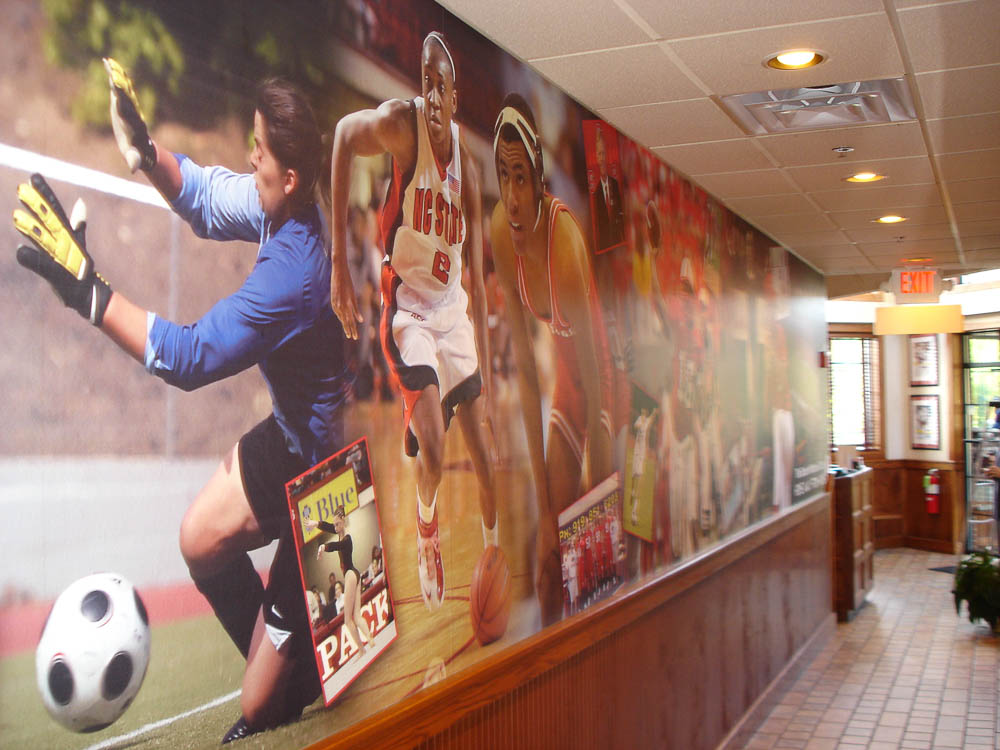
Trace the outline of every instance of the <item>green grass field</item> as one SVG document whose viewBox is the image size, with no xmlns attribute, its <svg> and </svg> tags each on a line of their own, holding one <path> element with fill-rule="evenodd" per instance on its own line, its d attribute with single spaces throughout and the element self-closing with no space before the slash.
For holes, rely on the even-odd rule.
<svg viewBox="0 0 1000 750">
<path fill-rule="evenodd" d="M 37 692 L 33 650 L 0 660 L 0 748 L 56 749 L 85 748 L 125 735 L 149 724 L 180 715 L 239 689 L 244 663 L 211 614 L 153 628 L 151 661 L 144 683 L 132 705 L 117 722 L 103 731 L 90 734 L 75 734 L 65 729 L 49 717 Z M 152 748 L 199 748 L 218 747 L 223 734 L 239 716 L 239 699 L 235 697 L 220 705 L 191 715 L 111 746 L 141 749 Z M 249 748 L 301 747 L 328 735 L 331 729 L 322 725 L 329 712 L 318 710 L 320 702 L 297 723 L 241 741 L 234 747 Z"/>
</svg>

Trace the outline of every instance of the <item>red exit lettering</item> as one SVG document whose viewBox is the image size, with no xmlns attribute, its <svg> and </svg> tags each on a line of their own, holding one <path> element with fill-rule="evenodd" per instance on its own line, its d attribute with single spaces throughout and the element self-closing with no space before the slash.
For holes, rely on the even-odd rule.
<svg viewBox="0 0 1000 750">
<path fill-rule="evenodd" d="M 900 289 L 902 294 L 928 294 L 933 293 L 934 287 L 935 271 L 921 270 L 923 271 L 900 271 Z"/>
</svg>

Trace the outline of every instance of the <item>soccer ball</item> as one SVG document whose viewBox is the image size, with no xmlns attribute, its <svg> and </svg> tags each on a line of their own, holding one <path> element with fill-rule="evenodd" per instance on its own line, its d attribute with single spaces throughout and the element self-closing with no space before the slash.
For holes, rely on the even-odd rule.
<svg viewBox="0 0 1000 750">
<path fill-rule="evenodd" d="M 79 579 L 66 588 L 55 601 L 46 621 L 36 652 L 37 685 L 46 709 L 55 720 L 72 731 L 91 732 L 106 728 L 121 716 L 136 695 L 144 678 L 150 654 L 150 634 L 146 609 L 138 593 L 127 579 L 114 573 L 98 573 Z"/>
</svg>

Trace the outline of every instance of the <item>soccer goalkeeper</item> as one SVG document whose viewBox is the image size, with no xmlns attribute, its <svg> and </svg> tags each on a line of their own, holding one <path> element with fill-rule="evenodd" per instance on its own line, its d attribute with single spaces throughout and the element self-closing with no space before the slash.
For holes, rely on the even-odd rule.
<svg viewBox="0 0 1000 750">
<path fill-rule="evenodd" d="M 105 60 L 111 87 L 111 116 L 116 139 L 131 171 L 140 169 L 198 236 L 216 240 L 242 240 L 260 243 L 256 263 L 240 289 L 217 302 L 198 322 L 180 326 L 132 303 L 100 276 L 85 241 L 86 223 L 81 203 L 68 218 L 53 192 L 39 174 L 17 191 L 24 208 L 14 212 L 15 227 L 31 241 L 16 250 L 19 263 L 47 280 L 60 298 L 166 383 L 190 390 L 258 365 L 272 395 L 273 413 L 240 438 L 187 510 L 180 529 L 180 547 L 193 579 L 247 661 L 241 700 L 243 714 L 224 738 L 225 742 L 295 718 L 320 692 L 283 484 L 342 447 L 340 410 L 350 386 L 343 331 L 329 304 L 331 269 L 314 194 L 323 158 L 320 134 L 308 101 L 292 84 L 272 78 L 257 88 L 251 174 L 237 174 L 220 167 L 202 167 L 157 145 L 150 137 L 129 77 L 114 60 Z M 246 551 L 279 539 L 266 591 Z"/>
</svg>

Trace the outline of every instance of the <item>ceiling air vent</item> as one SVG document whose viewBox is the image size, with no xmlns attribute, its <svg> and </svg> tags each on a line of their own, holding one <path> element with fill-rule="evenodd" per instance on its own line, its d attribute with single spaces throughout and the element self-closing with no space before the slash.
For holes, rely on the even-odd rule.
<svg viewBox="0 0 1000 750">
<path fill-rule="evenodd" d="M 757 135 L 835 127 L 914 120 L 915 114 L 908 88 L 902 78 L 834 84 L 724 96 L 720 100 L 749 133 Z"/>
</svg>

